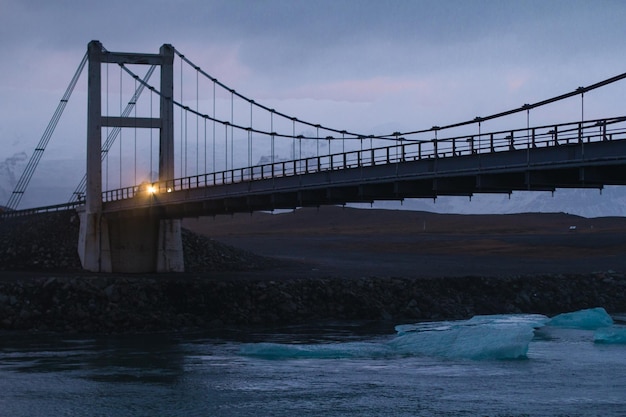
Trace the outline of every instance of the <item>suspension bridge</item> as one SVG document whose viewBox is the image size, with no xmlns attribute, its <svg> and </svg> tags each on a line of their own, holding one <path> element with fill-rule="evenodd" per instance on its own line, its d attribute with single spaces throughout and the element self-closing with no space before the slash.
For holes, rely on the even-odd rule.
<svg viewBox="0 0 626 417">
<path fill-rule="evenodd" d="M 442 195 L 469 196 L 478 193 L 510 193 L 514 191 L 553 191 L 559 188 L 601 188 L 607 185 L 626 185 L 626 115 L 585 119 L 584 96 L 625 79 L 625 73 L 561 95 L 488 116 L 478 117 L 449 125 L 378 135 L 331 127 L 304 120 L 263 105 L 220 82 L 171 45 L 163 44 L 158 54 L 110 52 L 99 41 L 92 41 L 6 206 L 2 218 L 59 210 L 78 210 L 81 223 L 78 249 L 84 269 L 101 272 L 163 272 L 184 270 L 180 219 L 190 217 L 381 200 L 400 200 L 408 198 L 435 198 Z M 88 65 L 87 132 L 87 172 L 66 203 L 20 210 L 18 206 L 82 72 Z M 573 98 L 580 98 L 580 117 L 567 122 L 530 124 L 531 111 Z M 516 114 L 525 115 L 526 124 L 487 131 L 485 124 Z M 154 72 L 161 74 L 158 87 L 151 82 Z M 120 73 L 111 77 L 111 67 Z"/>
</svg>

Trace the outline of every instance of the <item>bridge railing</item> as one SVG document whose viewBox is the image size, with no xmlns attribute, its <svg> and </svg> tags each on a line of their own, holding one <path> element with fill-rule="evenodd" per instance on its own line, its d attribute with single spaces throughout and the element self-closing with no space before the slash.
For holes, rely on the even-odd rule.
<svg viewBox="0 0 626 417">
<path fill-rule="evenodd" d="M 0 210 L 0 218 L 8 218 L 25 216 L 37 214 L 54 212 L 71 210 L 83 205 L 85 203 L 82 201 L 73 202 L 46 206 L 26 209 L 16 210 Z"/>
<path fill-rule="evenodd" d="M 353 169 L 370 166 L 399 163 L 412 161 L 459 157 L 527 149 L 543 148 L 575 144 L 626 139 L 626 116 L 612 118 L 557 124 L 450 137 L 426 139 L 397 138 L 393 145 L 304 158 L 299 160 L 283 161 L 181 178 L 170 181 L 150 184 L 146 183 L 135 186 L 105 191 L 103 195 L 103 201 L 113 201 L 132 198 L 143 193 L 164 193 L 189 189 L 291 176 L 311 174 L 327 171 Z"/>
</svg>

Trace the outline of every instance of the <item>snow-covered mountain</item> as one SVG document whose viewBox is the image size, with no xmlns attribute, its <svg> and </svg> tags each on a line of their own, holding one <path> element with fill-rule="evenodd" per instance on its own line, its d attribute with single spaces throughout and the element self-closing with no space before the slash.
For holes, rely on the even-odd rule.
<svg viewBox="0 0 626 417">
<path fill-rule="evenodd" d="M 24 151 L 13 155 L 0 162 L 0 205 L 5 205 L 9 199 L 10 195 L 18 181 L 20 176 L 26 165 L 28 158 L 27 154 Z"/>
<path fill-rule="evenodd" d="M 72 192 L 84 174 L 84 163 L 73 160 L 48 160 L 42 159 L 33 176 L 22 199 L 18 208 L 26 208 L 64 203 L 68 201 Z M 8 200 L 28 162 L 28 155 L 24 152 L 19 152 L 0 162 L 0 205 L 5 206 Z"/>
<path fill-rule="evenodd" d="M 427 211 L 441 213 L 476 214 L 505 214 L 529 212 L 562 212 L 587 217 L 626 216 L 626 187 L 612 186 L 602 190 L 580 189 L 559 189 L 553 193 L 545 192 L 515 192 L 509 196 L 505 194 L 477 194 L 470 199 L 466 197 L 440 197 L 435 200 L 427 199 L 408 199 L 401 202 L 390 201 L 376 202 L 371 206 L 367 204 L 352 205 L 358 207 L 367 207 Z"/>
</svg>

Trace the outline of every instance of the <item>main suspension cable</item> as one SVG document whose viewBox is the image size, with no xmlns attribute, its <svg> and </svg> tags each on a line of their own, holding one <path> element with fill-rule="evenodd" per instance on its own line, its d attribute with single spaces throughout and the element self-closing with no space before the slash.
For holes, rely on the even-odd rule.
<svg viewBox="0 0 626 417">
<path fill-rule="evenodd" d="M 226 126 L 231 126 L 231 129 L 237 129 L 243 131 L 250 129 L 253 132 L 263 135 L 270 136 L 272 132 L 265 131 L 246 126 L 244 126 L 232 123 L 226 120 L 217 119 L 215 116 L 211 116 L 190 108 L 179 101 L 173 99 L 173 98 L 165 96 L 158 90 L 146 82 L 140 81 L 161 97 L 171 102 L 176 106 L 183 110 L 204 118 Z M 301 121 L 296 118 L 295 119 L 300 123 L 316 127 L 318 126 L 323 129 L 331 131 L 335 131 L 337 130 L 324 127 L 321 125 Z M 119 65 L 130 75 L 134 78 L 138 78 L 138 76 L 124 64 Z M 291 138 L 292 134 L 285 134 L 274 132 L 276 137 Z M 348 134 L 353 135 L 353 140 L 362 137 L 352 133 Z M 239 96 L 239 94 L 234 90 L 229 90 L 235 95 Z M 315 137 L 305 137 L 308 139 L 315 139 Z M 347 131 L 338 131 L 338 133 L 344 132 L 348 133 Z M 263 106 L 263 109 L 272 110 Z M 279 114 L 283 117 L 286 115 Z M 217 80 L 215 84 L 219 84 Z"/>
<path fill-rule="evenodd" d="M 621 80 L 626 79 L 626 72 L 593 84 L 587 87 L 579 87 L 572 91 L 531 104 L 525 104 L 520 107 L 483 117 L 477 117 L 471 120 L 461 122 L 443 126 L 434 126 L 430 128 L 402 133 L 402 135 L 409 135 L 429 132 L 435 130 L 441 130 L 459 127 L 494 119 L 514 114 L 520 112 L 540 107 L 569 98 L 579 94 L 582 95 L 585 93 L 616 82 Z M 383 139 L 388 138 L 393 135 L 385 135 L 377 137 Z"/>
<path fill-rule="evenodd" d="M 586 87 L 580 87 L 573 91 L 557 96 L 531 104 L 526 104 L 521 107 L 494 114 L 465 121 L 442 126 L 435 126 L 425 129 L 404 132 L 400 135 L 411 135 L 454 128 L 494 119 L 510 115 L 519 112 L 543 106 L 608 85 L 626 78 L 626 72 L 599 82 Z M 346 139 L 357 139 L 361 141 L 366 138 L 388 140 L 395 140 L 395 135 L 393 133 L 388 135 L 363 135 L 323 126 L 319 124 L 299 120 L 280 112 L 274 111 L 276 114 L 282 117 L 297 121 L 302 124 L 317 128 L 318 126 L 323 129 L 332 132 L 341 133 Z M 232 129 L 236 128 L 240 130 L 250 130 L 251 132 L 269 136 L 274 133 L 276 137 L 292 138 L 291 134 L 264 131 L 245 126 L 241 126 L 227 121 L 217 119 L 214 113 L 213 117 L 193 109 L 187 107 L 170 98 L 173 104 L 193 113 L 199 116 L 223 125 L 230 125 Z M 175 53 L 184 61 L 189 65 L 197 69 L 202 75 L 211 80 L 214 84 L 219 86 L 253 105 L 270 112 L 273 109 L 255 102 L 232 89 L 211 76 L 185 57 L 184 55 L 174 48 Z M 306 139 L 318 139 L 318 137 L 302 137 Z M 124 67 L 131 75 L 135 75 L 128 68 Z M 346 134 L 352 137 L 345 137 Z"/>
<path fill-rule="evenodd" d="M 268 112 L 272 111 L 279 116 L 289 120 L 294 119 L 303 124 L 312 127 L 320 126 L 324 130 L 337 133 L 340 133 L 344 130 L 323 126 L 319 124 L 300 120 L 281 112 L 272 109 L 264 105 L 260 104 L 249 98 L 239 93 L 235 90 L 222 83 L 216 78 L 207 73 L 191 61 L 183 54 L 174 47 L 174 52 L 178 55 L 180 59 L 198 71 L 199 73 L 224 89 L 233 93 L 233 94 L 247 102 Z M 362 135 L 355 133 L 348 133 L 353 136 L 362 136 Z M 276 136 L 285 137 L 290 137 L 292 136 L 276 134 Z M 240 126 L 234 125 L 236 127 L 241 128 Z M 258 132 L 262 134 L 267 132 Z"/>
</svg>

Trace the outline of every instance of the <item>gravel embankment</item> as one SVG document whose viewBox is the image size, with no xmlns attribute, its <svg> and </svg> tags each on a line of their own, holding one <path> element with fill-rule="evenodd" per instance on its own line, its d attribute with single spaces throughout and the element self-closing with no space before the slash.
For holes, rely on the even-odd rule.
<svg viewBox="0 0 626 417">
<path fill-rule="evenodd" d="M 387 320 L 395 323 L 437 319 L 454 319 L 467 318 L 477 314 L 514 313 L 541 313 L 549 315 L 586 308 L 601 306 L 612 312 L 626 312 L 626 279 L 623 275 L 606 273 L 589 276 L 543 276 L 500 278 L 467 277 L 422 279 L 365 277 L 357 279 L 323 278 L 277 280 L 263 279 L 215 279 L 199 276 L 130 277 L 126 276 L 82 276 L 66 277 L 58 274 L 24 280 L 0 281 L 0 329 L 89 332 L 116 332 L 196 329 L 212 329 L 227 325 L 250 325 L 295 324 L 321 320 Z"/>
</svg>

